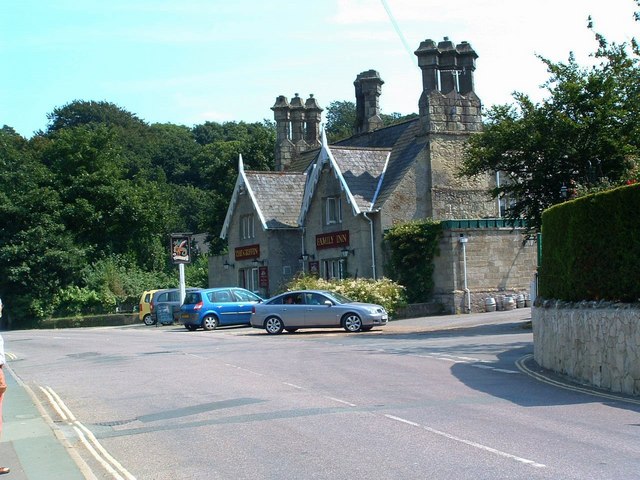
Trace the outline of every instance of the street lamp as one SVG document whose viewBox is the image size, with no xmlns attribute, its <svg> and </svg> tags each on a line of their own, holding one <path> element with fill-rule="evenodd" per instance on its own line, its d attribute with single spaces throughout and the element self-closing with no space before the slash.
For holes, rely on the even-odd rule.
<svg viewBox="0 0 640 480">
<path fill-rule="evenodd" d="M 225 259 L 225 261 L 223 265 L 224 269 L 227 270 L 230 268 L 235 268 L 234 264 L 229 263 L 227 259 Z"/>
<path fill-rule="evenodd" d="M 352 249 L 351 250 L 345 247 L 341 250 L 341 254 L 342 258 L 346 258 L 351 254 L 355 255 L 355 251 L 356 250 Z"/>
<path fill-rule="evenodd" d="M 563 182 L 562 186 L 560 190 L 560 193 L 563 199 L 565 199 L 567 198 L 568 190 L 564 182 Z"/>
</svg>

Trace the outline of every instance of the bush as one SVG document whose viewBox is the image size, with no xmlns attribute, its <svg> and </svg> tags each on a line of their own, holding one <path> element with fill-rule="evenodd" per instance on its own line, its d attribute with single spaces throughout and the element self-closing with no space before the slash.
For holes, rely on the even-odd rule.
<svg viewBox="0 0 640 480">
<path fill-rule="evenodd" d="M 390 278 L 405 286 L 409 303 L 417 303 L 429 301 L 433 293 L 434 283 L 433 279 L 434 265 L 433 261 L 438 252 L 438 245 L 442 232 L 442 224 L 438 221 L 424 220 L 400 224 L 393 227 L 386 233 L 384 238 L 388 261 L 385 266 Z"/>
<path fill-rule="evenodd" d="M 383 306 L 390 316 L 394 315 L 398 309 L 406 305 L 405 288 L 389 279 L 384 278 L 380 280 L 366 279 L 354 279 L 332 280 L 328 281 L 311 275 L 303 275 L 295 278 L 285 286 L 285 291 L 304 289 L 327 290 L 339 293 L 353 300 L 366 303 L 373 303 Z"/>
<path fill-rule="evenodd" d="M 542 234 L 543 239 L 541 265 L 539 272 L 539 295 L 544 298 L 551 298 L 569 301 L 598 300 L 633 302 L 640 300 L 640 283 L 637 278 L 640 267 L 640 224 L 637 219 L 640 208 L 640 184 L 634 184 L 580 198 L 551 207 L 543 213 Z"/>
</svg>

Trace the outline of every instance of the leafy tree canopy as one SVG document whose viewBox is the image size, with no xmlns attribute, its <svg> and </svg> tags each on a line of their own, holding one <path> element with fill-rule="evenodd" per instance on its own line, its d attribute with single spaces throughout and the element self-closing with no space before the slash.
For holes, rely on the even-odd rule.
<svg viewBox="0 0 640 480">
<path fill-rule="evenodd" d="M 640 134 L 640 86 L 637 81 L 640 70 L 638 45 L 634 39 L 630 45 L 610 43 L 601 35 L 594 33 L 598 46 L 593 56 L 595 64 L 587 67 L 579 66 L 572 54 L 567 61 L 555 63 L 543 57 L 539 57 L 547 67 L 550 77 L 544 86 L 548 94 L 547 98 L 539 104 L 534 103 L 525 93 L 514 93 L 515 104 L 494 106 L 487 112 L 484 132 L 471 138 L 461 170 L 462 175 L 471 176 L 499 171 L 501 182 L 489 193 L 495 198 L 505 198 L 508 206 L 507 215 L 510 219 L 526 218 L 531 230 L 540 230 L 542 212 L 550 206 L 582 192 L 625 182 L 637 176 Z"/>
</svg>

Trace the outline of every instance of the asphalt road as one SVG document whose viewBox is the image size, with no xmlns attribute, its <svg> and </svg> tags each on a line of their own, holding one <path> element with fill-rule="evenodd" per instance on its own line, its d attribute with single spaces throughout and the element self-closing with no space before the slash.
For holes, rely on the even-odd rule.
<svg viewBox="0 0 640 480">
<path fill-rule="evenodd" d="M 533 377 L 518 367 L 533 351 L 528 308 L 511 312 L 401 320 L 366 333 L 348 334 L 341 330 L 313 330 L 271 337 L 259 330 L 240 328 L 190 332 L 179 326 L 152 327 L 140 326 L 4 332 L 5 345 L 12 358 L 11 369 L 34 391 L 67 438 L 99 478 L 176 479 L 450 479 L 640 479 L 640 400 L 607 398 Z"/>
</svg>

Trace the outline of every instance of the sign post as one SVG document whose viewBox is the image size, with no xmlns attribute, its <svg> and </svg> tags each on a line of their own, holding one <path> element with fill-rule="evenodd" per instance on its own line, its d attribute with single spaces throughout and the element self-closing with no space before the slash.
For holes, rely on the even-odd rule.
<svg viewBox="0 0 640 480">
<path fill-rule="evenodd" d="M 173 264 L 178 264 L 179 274 L 180 304 L 182 304 L 186 295 L 185 274 L 184 265 L 191 262 L 191 234 L 187 233 L 175 233 L 171 235 L 170 248 L 171 260 Z"/>
</svg>

